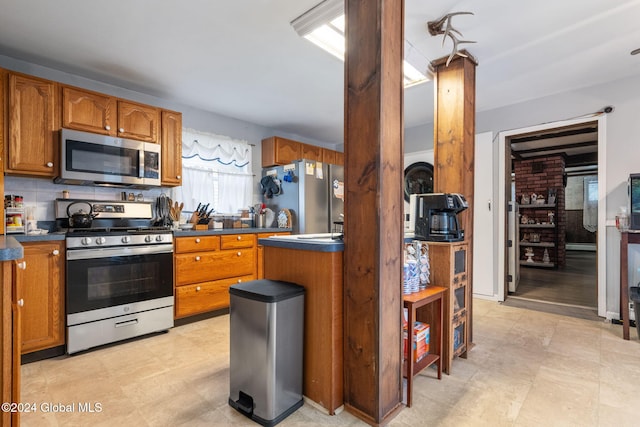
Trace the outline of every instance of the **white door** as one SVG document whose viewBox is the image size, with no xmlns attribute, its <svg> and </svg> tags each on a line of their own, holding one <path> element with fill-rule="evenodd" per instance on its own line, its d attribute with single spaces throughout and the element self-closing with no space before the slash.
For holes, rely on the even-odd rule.
<svg viewBox="0 0 640 427">
<path fill-rule="evenodd" d="M 473 295 L 488 298 L 494 298 L 496 294 L 495 287 L 495 267 L 496 239 L 494 233 L 494 180 L 493 161 L 494 157 L 493 136 L 492 131 L 475 135 L 474 182 L 474 214 L 473 237 Z"/>
</svg>

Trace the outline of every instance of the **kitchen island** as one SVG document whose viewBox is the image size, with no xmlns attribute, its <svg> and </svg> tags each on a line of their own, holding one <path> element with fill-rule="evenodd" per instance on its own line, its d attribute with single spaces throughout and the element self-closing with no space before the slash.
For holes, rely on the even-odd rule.
<svg viewBox="0 0 640 427">
<path fill-rule="evenodd" d="M 259 239 L 258 243 L 264 247 L 264 275 L 266 279 L 289 281 L 305 287 L 304 334 L 304 367 L 303 394 L 306 401 L 332 415 L 340 411 L 343 405 L 343 255 L 344 245 L 341 240 L 332 240 L 330 233 L 320 235 L 302 235 L 280 236 Z"/>
</svg>

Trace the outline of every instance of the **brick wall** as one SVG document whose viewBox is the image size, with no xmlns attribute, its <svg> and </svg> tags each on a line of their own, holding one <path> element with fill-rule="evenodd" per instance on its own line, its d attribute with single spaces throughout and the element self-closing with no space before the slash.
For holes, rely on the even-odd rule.
<svg viewBox="0 0 640 427">
<path fill-rule="evenodd" d="M 556 197 L 557 213 L 555 217 L 556 229 L 520 229 L 520 240 L 524 234 L 534 232 L 540 234 L 541 242 L 555 242 L 557 233 L 557 252 L 549 247 L 548 251 L 552 262 L 559 266 L 565 265 L 566 247 L 565 235 L 567 221 L 565 207 L 565 188 L 563 182 L 563 178 L 565 167 L 565 158 L 561 155 L 549 155 L 523 160 L 514 160 L 515 184 L 515 191 L 517 202 L 521 204 L 521 196 L 526 193 L 530 198 L 532 194 L 543 195 L 547 204 L 549 189 L 556 189 Z M 549 208 L 541 209 L 532 209 L 522 208 L 519 213 L 535 219 L 538 223 L 548 222 L 548 212 L 554 210 Z M 534 248 L 534 261 L 542 262 L 544 248 Z M 526 260 L 524 254 L 526 246 L 520 246 L 521 260 Z"/>
</svg>

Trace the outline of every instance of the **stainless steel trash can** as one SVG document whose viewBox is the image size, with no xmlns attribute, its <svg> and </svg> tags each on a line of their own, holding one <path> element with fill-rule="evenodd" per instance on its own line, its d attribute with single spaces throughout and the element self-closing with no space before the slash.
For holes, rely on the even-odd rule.
<svg viewBox="0 0 640 427">
<path fill-rule="evenodd" d="M 302 406 L 304 293 L 304 287 L 292 283 L 269 280 L 257 280 L 234 285 L 229 288 L 230 298 L 230 390 L 229 405 L 261 425 L 268 426 L 275 425 Z"/>
</svg>

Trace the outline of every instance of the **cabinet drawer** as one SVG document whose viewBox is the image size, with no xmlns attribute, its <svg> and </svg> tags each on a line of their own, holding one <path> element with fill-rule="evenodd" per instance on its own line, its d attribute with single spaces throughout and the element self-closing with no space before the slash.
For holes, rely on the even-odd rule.
<svg viewBox="0 0 640 427">
<path fill-rule="evenodd" d="M 207 282 L 191 285 L 176 288 L 175 311 L 175 317 L 178 318 L 229 307 L 229 287 L 241 281 L 249 281 L 254 279 L 253 275 Z"/>
<path fill-rule="evenodd" d="M 250 275 L 254 273 L 256 263 L 255 258 L 255 249 L 240 249 L 238 250 L 233 250 L 210 252 L 198 252 L 187 254 L 181 254 L 175 255 L 176 286 L 179 286 L 245 275 Z"/>
<path fill-rule="evenodd" d="M 208 251 L 219 250 L 220 246 L 220 241 L 219 236 L 192 236 L 188 237 L 180 237 L 175 239 L 175 253 L 193 252 Z"/>
<path fill-rule="evenodd" d="M 221 240 L 221 249 L 249 248 L 255 246 L 256 240 L 256 234 L 233 234 L 231 235 L 224 235 L 220 236 Z"/>
</svg>

